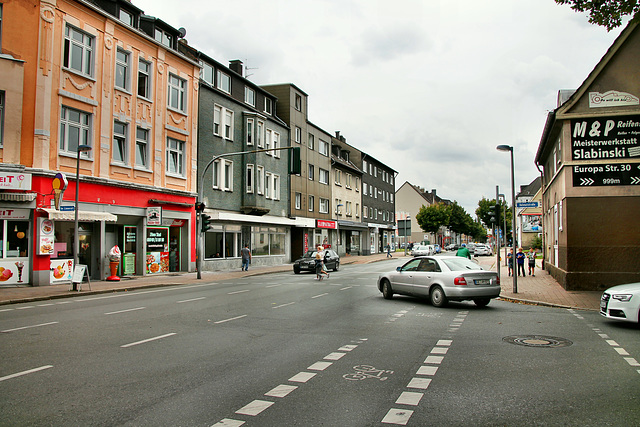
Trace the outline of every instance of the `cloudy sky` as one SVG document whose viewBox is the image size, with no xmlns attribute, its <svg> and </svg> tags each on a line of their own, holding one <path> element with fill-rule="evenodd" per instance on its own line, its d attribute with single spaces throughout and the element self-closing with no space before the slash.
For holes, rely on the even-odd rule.
<svg viewBox="0 0 640 427">
<path fill-rule="evenodd" d="M 397 171 L 396 189 L 406 181 L 460 203 L 472 216 L 481 197 L 494 198 L 496 184 L 504 194 L 510 195 L 510 156 L 494 148 L 501 143 L 515 146 L 516 189 L 539 176 L 534 160 L 548 111 L 555 109 L 558 89 L 577 89 L 620 33 L 621 28 L 608 32 L 604 28 L 588 24 L 587 17 L 551 0 L 230 0 L 132 0 L 136 6 L 177 28 L 186 27 L 188 43 L 224 64 L 233 59 L 241 59 L 248 68 L 249 79 L 258 84 L 293 83 L 309 95 L 309 120 L 331 134 L 339 130 L 351 145 L 386 163 Z"/>
</svg>

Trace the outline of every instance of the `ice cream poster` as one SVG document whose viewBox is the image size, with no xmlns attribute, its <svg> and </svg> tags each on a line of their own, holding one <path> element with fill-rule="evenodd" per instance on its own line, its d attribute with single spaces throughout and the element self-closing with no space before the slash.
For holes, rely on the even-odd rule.
<svg viewBox="0 0 640 427">
<path fill-rule="evenodd" d="M 38 220 L 38 246 L 36 251 L 38 255 L 49 255 L 53 254 L 54 250 L 54 226 L 53 221 L 47 218 L 41 217 Z"/>
<path fill-rule="evenodd" d="M 51 270 L 50 283 L 62 282 L 64 281 L 66 282 L 71 281 L 73 275 L 74 265 L 74 261 L 71 259 L 55 259 L 51 261 Z"/>
<path fill-rule="evenodd" d="M 54 198 L 54 205 L 56 210 L 60 210 L 60 201 L 62 200 L 64 192 L 67 188 L 68 182 L 65 175 L 61 173 L 57 173 L 52 181 L 52 187 Z"/>
</svg>

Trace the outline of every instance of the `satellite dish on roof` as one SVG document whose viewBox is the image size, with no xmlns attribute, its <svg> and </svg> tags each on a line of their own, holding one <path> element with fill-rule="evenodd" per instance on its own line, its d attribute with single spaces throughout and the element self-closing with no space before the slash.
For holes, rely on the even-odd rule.
<svg viewBox="0 0 640 427">
<path fill-rule="evenodd" d="M 180 38 L 184 38 L 186 35 L 186 29 L 183 27 L 182 27 L 178 29 L 179 35 Z"/>
</svg>

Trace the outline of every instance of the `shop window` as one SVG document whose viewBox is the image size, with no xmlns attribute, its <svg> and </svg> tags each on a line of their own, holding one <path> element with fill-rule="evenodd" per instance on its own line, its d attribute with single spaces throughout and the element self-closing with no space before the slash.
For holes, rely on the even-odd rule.
<svg viewBox="0 0 640 427">
<path fill-rule="evenodd" d="M 240 226 L 232 225 L 217 225 L 214 230 L 205 233 L 205 259 L 226 258 L 238 258 L 241 248 L 241 230 Z"/>
<path fill-rule="evenodd" d="M 274 227 L 252 227 L 251 232 L 251 239 L 250 248 L 253 256 L 270 255 L 285 255 L 285 236 L 286 236 L 284 228 Z"/>
<path fill-rule="evenodd" d="M 2 242 L 0 249 L 1 258 L 29 257 L 28 250 L 29 244 L 28 233 L 29 223 L 26 221 L 9 221 L 1 221 L 6 227 L 0 228 L 0 239 Z"/>
</svg>

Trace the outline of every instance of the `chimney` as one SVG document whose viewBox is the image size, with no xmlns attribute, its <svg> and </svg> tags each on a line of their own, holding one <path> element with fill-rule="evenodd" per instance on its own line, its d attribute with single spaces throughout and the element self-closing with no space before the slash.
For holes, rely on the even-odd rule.
<svg viewBox="0 0 640 427">
<path fill-rule="evenodd" d="M 434 198 L 435 201 L 436 193 L 436 189 L 432 189 L 432 191 L 431 191 Z"/>
<path fill-rule="evenodd" d="M 229 68 L 241 76 L 243 76 L 243 62 L 240 60 L 231 60 L 229 63 Z"/>
</svg>

